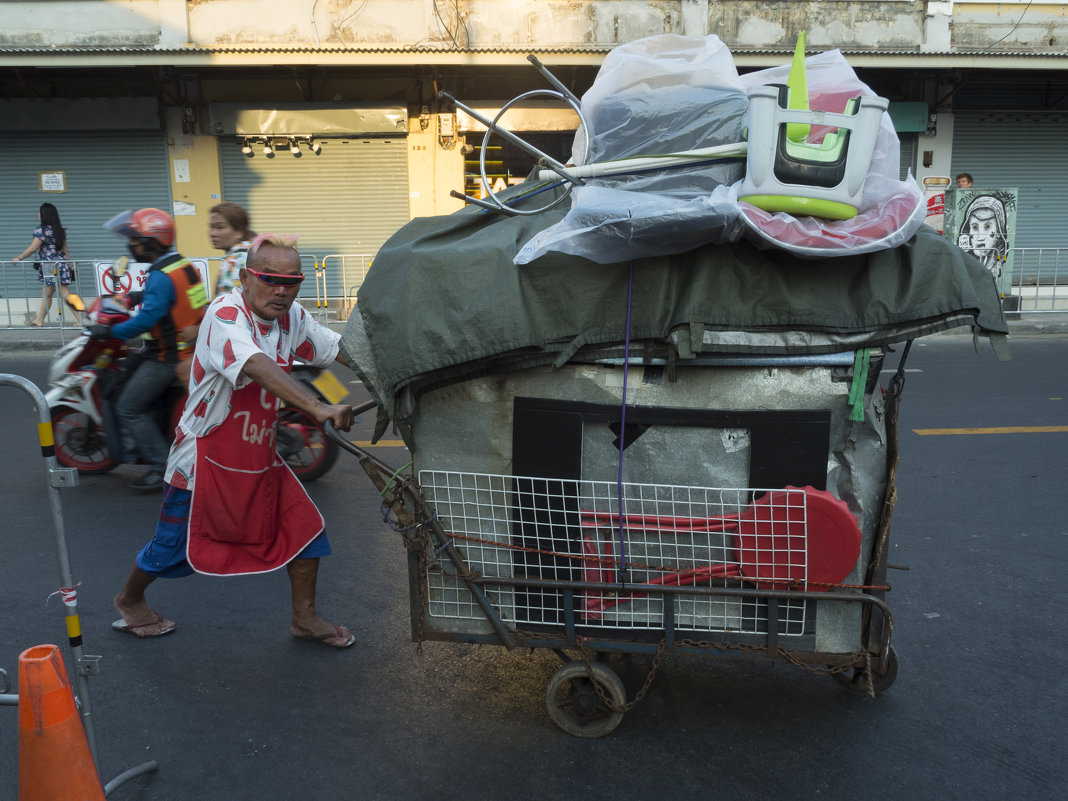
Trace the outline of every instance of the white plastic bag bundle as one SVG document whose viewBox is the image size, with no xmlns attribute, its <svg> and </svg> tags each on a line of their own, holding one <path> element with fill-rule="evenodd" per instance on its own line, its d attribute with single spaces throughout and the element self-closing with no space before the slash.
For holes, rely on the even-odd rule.
<svg viewBox="0 0 1068 801">
<path fill-rule="evenodd" d="M 748 102 L 729 51 L 716 36 L 700 38 L 667 35 L 647 38 L 615 48 L 606 58 L 591 89 L 582 97 L 582 109 L 590 128 L 576 133 L 575 160 L 581 166 L 581 143 L 589 136 L 589 163 L 690 150 L 740 142 Z M 681 252 L 712 242 L 726 242 L 741 230 L 736 203 L 728 189 L 743 176 L 744 160 L 734 159 L 681 169 L 659 170 L 589 179 L 574 190 L 571 209 L 561 222 L 539 233 L 521 249 L 514 262 L 524 264 L 550 251 L 580 256 L 602 264 L 649 256 Z"/>
<path fill-rule="evenodd" d="M 888 114 L 883 117 L 859 212 L 852 220 L 834 221 L 765 212 L 737 200 L 737 188 L 744 174 L 744 159 L 588 179 L 574 190 L 570 210 L 561 222 L 540 232 L 521 248 L 513 261 L 524 265 L 549 252 L 576 255 L 598 263 L 616 263 L 644 257 L 679 253 L 707 244 L 722 244 L 745 236 L 764 246 L 779 248 L 812 258 L 868 252 L 902 244 L 914 235 L 925 215 L 922 191 L 914 179 L 899 180 L 899 143 Z M 788 82 L 789 64 L 739 77 L 728 49 L 716 36 L 686 37 L 669 35 L 646 38 L 618 47 L 608 55 L 591 89 L 582 97 L 582 108 L 590 129 L 576 133 L 575 158 L 579 160 L 584 137 L 589 136 L 589 163 L 684 151 L 744 141 L 748 86 Z M 838 50 L 805 59 L 810 108 L 841 113 L 849 98 L 875 93 L 861 82 Z"/>
</svg>

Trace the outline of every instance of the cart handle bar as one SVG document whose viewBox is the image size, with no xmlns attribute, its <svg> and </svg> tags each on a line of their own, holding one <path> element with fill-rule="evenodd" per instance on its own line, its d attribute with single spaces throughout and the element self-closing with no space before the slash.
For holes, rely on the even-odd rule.
<svg viewBox="0 0 1068 801">
<path fill-rule="evenodd" d="M 465 561 L 435 517 L 431 516 L 429 520 L 425 521 L 439 548 L 443 550 L 457 570 L 457 577 L 461 579 L 473 597 L 505 648 L 510 651 L 516 647 L 515 639 L 487 597 L 484 590 L 476 581 Z M 362 467 L 375 484 L 374 479 L 368 467 L 368 463 L 388 476 L 394 476 L 399 472 L 339 434 L 331 422 L 327 420 L 324 424 L 326 435 L 344 449 L 357 456 L 360 460 Z M 412 503 L 413 508 L 417 509 L 426 503 L 417 485 L 407 485 L 402 490 Z M 356 409 L 370 408 L 366 403 Z M 371 401 L 371 406 L 378 405 Z"/>
</svg>

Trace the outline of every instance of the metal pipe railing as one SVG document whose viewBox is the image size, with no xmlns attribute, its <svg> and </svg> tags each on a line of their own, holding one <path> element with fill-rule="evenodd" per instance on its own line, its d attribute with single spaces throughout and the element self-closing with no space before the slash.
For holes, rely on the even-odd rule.
<svg viewBox="0 0 1068 801">
<path fill-rule="evenodd" d="M 38 437 L 45 470 L 47 495 L 54 531 L 58 562 L 60 586 L 57 591 L 63 602 L 68 646 L 73 660 L 72 669 L 78 706 L 90 752 L 99 774 L 100 770 L 92 707 L 90 700 L 88 677 L 99 672 L 100 657 L 83 653 L 83 640 L 77 602 L 77 584 L 73 578 L 66 538 L 59 488 L 77 486 L 79 473 L 73 468 L 60 467 L 55 455 L 50 412 L 45 396 L 38 387 L 24 377 L 12 374 L 0 374 L 0 386 L 14 386 L 30 396 L 36 409 Z M 124 772 L 105 786 L 105 795 L 130 778 L 156 770 L 158 763 L 152 760 Z M 5 692 L 3 703 L 18 703 L 18 696 L 12 701 Z"/>
</svg>

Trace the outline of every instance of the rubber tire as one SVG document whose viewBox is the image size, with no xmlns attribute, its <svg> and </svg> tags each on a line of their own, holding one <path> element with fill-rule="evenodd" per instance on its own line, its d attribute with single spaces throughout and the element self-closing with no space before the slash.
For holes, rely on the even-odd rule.
<svg viewBox="0 0 1068 801">
<path fill-rule="evenodd" d="M 330 470 L 338 458 L 339 446 L 332 440 L 327 438 L 321 425 L 303 411 L 293 408 L 286 408 L 279 411 L 278 425 L 298 429 L 306 447 L 296 455 L 312 451 L 318 451 L 314 460 L 306 464 L 292 456 L 285 459 L 299 480 L 306 483 L 316 480 Z M 313 430 L 317 435 L 310 441 L 307 432 Z"/>
<path fill-rule="evenodd" d="M 557 670 L 550 681 L 546 691 L 546 706 L 551 719 L 564 731 L 577 737 L 594 738 L 603 736 L 614 730 L 622 720 L 623 712 L 610 709 L 599 696 L 589 677 L 585 663 L 572 660 Z M 616 705 L 623 706 L 626 700 L 626 693 L 621 680 L 610 668 L 600 662 L 591 662 L 590 667 L 595 678 Z"/>
<path fill-rule="evenodd" d="M 867 671 L 863 668 L 856 668 L 851 671 L 832 674 L 833 678 L 850 693 L 861 696 L 868 696 L 868 690 Z M 881 674 L 876 673 L 872 678 L 872 688 L 877 696 L 889 688 L 893 684 L 897 677 L 899 669 L 899 661 L 896 650 L 891 645 L 888 654 L 886 671 Z"/>
<path fill-rule="evenodd" d="M 57 461 L 65 467 L 74 468 L 82 475 L 99 475 L 110 471 L 118 465 L 119 461 L 108 455 L 104 431 L 86 415 L 70 407 L 60 406 L 52 411 L 51 420 L 54 442 L 54 451 Z M 87 431 L 86 436 L 99 437 L 101 443 L 99 451 L 103 457 L 93 463 L 77 459 L 67 446 L 68 436 L 62 426 L 67 419 L 75 416 L 81 418 L 68 430 Z"/>
</svg>

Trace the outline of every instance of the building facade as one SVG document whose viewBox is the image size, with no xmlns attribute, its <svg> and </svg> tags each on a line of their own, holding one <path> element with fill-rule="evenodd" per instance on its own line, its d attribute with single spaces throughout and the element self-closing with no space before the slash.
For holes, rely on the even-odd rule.
<svg viewBox="0 0 1068 801">
<path fill-rule="evenodd" d="M 392 232 L 411 218 L 452 212 L 464 204 L 455 194 L 480 192 L 479 156 L 497 188 L 523 178 L 534 162 L 521 151 L 485 134 L 482 124 L 437 97 L 444 90 L 488 118 L 516 95 L 550 86 L 526 59 L 533 53 L 572 91 L 581 97 L 608 51 L 619 44 L 655 34 L 718 35 L 730 49 L 741 72 L 786 63 L 799 33 L 806 30 L 809 54 L 838 47 L 869 86 L 888 99 L 902 145 L 902 169 L 922 178 L 970 172 L 979 186 L 1018 187 L 1017 245 L 1068 247 L 1068 227 L 1055 224 L 1068 201 L 1068 66 L 1068 5 L 1012 0 L 997 3 L 921 0 L 236 0 L 9 0 L 0 6 L 0 254 L 17 253 L 27 244 L 40 201 L 55 202 L 68 229 L 74 258 L 104 258 L 120 247 L 100 226 L 115 211 L 149 205 L 174 210 L 182 252 L 208 257 L 207 210 L 222 198 L 248 206 L 256 229 L 298 232 L 305 253 L 318 259 L 369 259 Z M 567 157 L 577 120 L 567 105 L 537 95 L 510 111 L 504 124 L 550 155 Z M 359 280 L 357 271 L 331 270 L 330 296 L 348 295 Z"/>
</svg>

